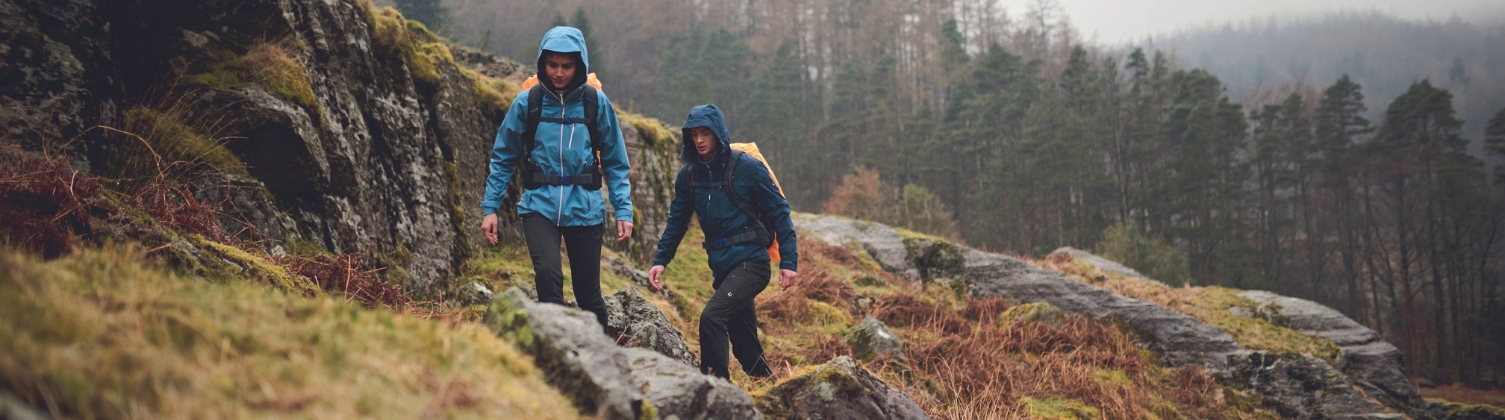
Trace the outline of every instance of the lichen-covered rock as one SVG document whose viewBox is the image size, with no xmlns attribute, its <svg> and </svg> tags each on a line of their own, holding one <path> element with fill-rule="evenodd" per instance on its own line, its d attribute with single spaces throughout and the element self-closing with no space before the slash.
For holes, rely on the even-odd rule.
<svg viewBox="0 0 1505 420">
<path fill-rule="evenodd" d="M 949 242 L 927 238 L 907 238 L 903 240 L 905 246 L 909 268 L 906 273 L 913 272 L 911 279 L 917 275 L 920 282 L 925 283 L 940 281 L 948 281 L 958 278 L 964 273 L 965 257 L 961 248 Z"/>
<path fill-rule="evenodd" d="M 124 112 L 134 108 L 155 109 L 186 103 L 185 112 L 216 121 L 207 136 L 222 140 L 274 200 L 269 200 L 297 226 L 276 226 L 264 205 L 251 205 L 251 224 L 275 239 L 275 230 L 303 232 L 309 240 L 332 252 L 363 252 L 388 280 L 403 281 L 421 294 L 455 277 L 461 261 L 480 243 L 472 233 L 480 218 L 477 206 L 490 144 L 502 116 L 481 112 L 472 78 L 437 44 L 425 44 L 423 53 L 408 53 L 381 40 L 434 41 L 379 31 L 408 30 L 401 22 L 381 28 L 378 15 L 362 2 L 302 0 L 156 0 L 147 7 L 133 2 L 0 0 L 0 51 L 8 51 L 6 64 L 0 71 L 0 122 L 5 138 L 33 151 L 64 144 L 79 169 L 101 172 L 131 137 L 112 131 L 124 128 Z M 282 66 L 275 77 L 250 69 L 254 62 Z"/>
<path fill-rule="evenodd" d="M 1440 420 L 1505 420 L 1505 409 L 1484 405 L 1471 405 L 1436 399 L 1426 399 L 1426 410 L 1431 417 Z"/>
<path fill-rule="evenodd" d="M 1033 323 L 1038 322 L 1054 326 L 1060 326 L 1066 321 L 1066 315 L 1058 309 L 1046 302 L 1033 302 L 1013 306 L 998 315 L 998 327 L 1005 328 L 1016 323 Z"/>
<path fill-rule="evenodd" d="M 789 379 L 775 386 L 757 399 L 758 408 L 769 418 L 782 419 L 863 420 L 870 419 L 928 419 L 923 410 L 904 394 L 884 383 L 848 356 L 840 356 L 806 374 Z"/>
<path fill-rule="evenodd" d="M 691 366 L 697 366 L 697 360 L 684 341 L 680 333 L 659 309 L 643 299 L 636 287 L 628 287 L 604 298 L 608 319 L 607 332 L 625 346 L 652 350 Z"/>
<path fill-rule="evenodd" d="M 1093 254 L 1089 252 L 1071 247 L 1060 247 L 1048 255 L 1066 254 L 1077 260 L 1081 260 L 1090 264 L 1095 268 L 1105 273 L 1122 276 L 1128 278 L 1140 280 L 1157 281 L 1147 278 L 1135 270 L 1115 261 Z"/>
<path fill-rule="evenodd" d="M 216 218 L 221 227 L 228 233 L 241 240 L 259 242 L 270 255 L 280 257 L 289 253 L 287 242 L 301 239 L 294 221 L 286 214 L 279 210 L 263 183 L 247 176 L 225 174 L 210 174 L 196 181 L 194 185 L 194 197 L 216 208 Z"/>
<path fill-rule="evenodd" d="M 800 238 L 816 240 L 838 246 L 854 245 L 866 251 L 884 270 L 904 276 L 911 268 L 908 262 L 909 257 L 902 237 L 891 227 L 873 222 L 849 219 L 834 216 L 816 215 L 805 213 L 794 213 L 792 218 Z M 917 278 L 918 272 L 908 274 L 913 278 Z"/>
<path fill-rule="evenodd" d="M 1388 411 L 1385 407 L 1357 390 L 1342 373 L 1322 359 L 1303 354 L 1277 354 L 1261 351 L 1243 351 L 1227 356 L 1226 379 L 1242 388 L 1255 390 L 1263 400 L 1264 405 L 1277 411 L 1283 418 L 1304 419 L 1403 419 L 1403 415 Z"/>
<path fill-rule="evenodd" d="M 845 336 L 846 343 L 851 347 L 853 356 L 865 362 L 881 356 L 900 361 L 907 361 L 902 338 L 887 328 L 884 323 L 871 316 L 865 316 L 854 329 Z"/>
<path fill-rule="evenodd" d="M 1238 295 L 1261 304 L 1254 314 L 1300 332 L 1330 340 L 1340 348 L 1338 368 L 1370 396 L 1392 408 L 1406 413 L 1413 418 L 1425 418 L 1429 416 L 1426 403 L 1404 373 L 1403 355 L 1398 348 L 1382 339 L 1379 334 L 1333 309 L 1312 301 L 1284 296 L 1264 291 L 1244 291 Z"/>
<path fill-rule="evenodd" d="M 761 419 L 747 394 L 727 381 L 700 373 L 693 367 L 653 351 L 618 346 L 602 332 L 593 315 L 588 312 L 559 305 L 536 303 L 518 289 L 512 288 L 495 296 L 484 321 L 500 337 L 513 343 L 534 358 L 535 365 L 543 370 L 549 383 L 571 398 L 580 410 L 603 419 L 640 419 L 647 413 L 650 417 L 685 419 Z"/>
<path fill-rule="evenodd" d="M 1147 347 L 1160 353 L 1165 364 L 1176 366 L 1192 363 L 1205 363 L 1216 369 L 1225 355 L 1241 349 L 1229 334 L 1188 315 L 1157 305 L 1122 296 L 1109 290 L 1084 283 L 1059 272 L 1043 269 L 1009 256 L 984 252 L 960 245 L 928 239 L 929 244 L 901 238 L 893 229 L 881 224 L 829 216 L 800 214 L 795 217 L 796 226 L 802 233 L 802 237 L 837 245 L 853 244 L 867 251 L 889 272 L 918 278 L 918 271 L 910 261 L 925 261 L 909 257 L 910 248 L 948 256 L 944 258 L 929 258 L 932 264 L 939 260 L 940 265 L 929 269 L 953 277 L 967 285 L 970 293 L 976 296 L 1001 296 L 1025 302 L 1047 302 L 1065 312 L 1115 318 L 1144 342 Z M 959 273 L 953 272 L 952 260 L 960 260 Z"/>
</svg>

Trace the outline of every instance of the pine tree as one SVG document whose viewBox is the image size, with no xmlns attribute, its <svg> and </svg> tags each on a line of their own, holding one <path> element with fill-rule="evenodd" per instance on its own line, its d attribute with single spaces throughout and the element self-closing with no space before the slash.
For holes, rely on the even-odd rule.
<svg viewBox="0 0 1505 420">
<path fill-rule="evenodd" d="M 1354 143 L 1354 137 L 1372 132 L 1374 128 L 1370 126 L 1370 122 L 1360 115 L 1366 111 L 1360 85 L 1352 82 L 1346 73 L 1332 85 L 1324 90 L 1324 94 L 1313 115 L 1314 135 L 1317 149 L 1323 154 L 1324 166 L 1329 169 L 1337 167 L 1348 147 Z"/>
<path fill-rule="evenodd" d="M 1505 158 L 1505 108 L 1502 108 L 1495 116 L 1488 121 L 1485 133 L 1485 149 L 1488 154 L 1501 158 Z M 1505 187 L 1505 165 L 1496 166 L 1496 183 L 1497 187 Z"/>
</svg>

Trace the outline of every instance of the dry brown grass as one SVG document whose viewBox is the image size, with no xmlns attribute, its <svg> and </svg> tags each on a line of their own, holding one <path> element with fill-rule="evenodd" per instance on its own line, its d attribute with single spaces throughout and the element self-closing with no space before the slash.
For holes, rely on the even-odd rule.
<svg viewBox="0 0 1505 420">
<path fill-rule="evenodd" d="M 879 309 L 895 319 L 906 317 L 911 324 L 899 331 L 908 339 L 910 367 L 935 384 L 941 396 L 915 398 L 934 418 L 968 419 L 977 418 L 1014 418 L 1028 416 L 1025 402 L 1056 401 L 1068 399 L 1099 410 L 1105 418 L 1118 419 L 1194 417 L 1199 418 L 1221 418 L 1225 408 L 1212 390 L 1213 380 L 1197 368 L 1166 371 L 1149 362 L 1128 336 L 1108 323 L 1072 316 L 1060 327 L 1039 323 L 1013 325 L 1005 329 L 995 328 L 985 314 L 996 313 L 1002 305 L 995 302 L 969 302 L 967 313 L 977 314 L 983 322 L 972 323 L 934 304 L 926 305 L 907 297 Z M 927 392 L 907 384 L 904 389 L 912 394 Z"/>
<path fill-rule="evenodd" d="M 1451 385 L 1431 388 L 1421 388 L 1420 391 L 1423 397 L 1427 398 L 1440 399 L 1458 403 L 1477 405 L 1486 405 L 1505 408 L 1505 390 L 1485 390 L 1472 388 L 1462 383 L 1456 383 Z"/>
<path fill-rule="evenodd" d="M 72 169 L 61 159 L 45 159 L 28 156 L 13 144 L 0 144 L 0 220 L 0 236 L 11 246 L 27 250 L 49 258 L 55 258 L 70 251 L 79 235 L 89 234 L 103 222 L 103 218 L 117 212 L 116 206 L 103 196 L 103 187 L 93 178 Z"/>
</svg>

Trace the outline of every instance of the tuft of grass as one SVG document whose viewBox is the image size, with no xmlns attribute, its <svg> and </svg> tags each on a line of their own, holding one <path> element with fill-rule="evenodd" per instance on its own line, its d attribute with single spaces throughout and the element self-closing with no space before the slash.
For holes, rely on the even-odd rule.
<svg viewBox="0 0 1505 420">
<path fill-rule="evenodd" d="M 1094 420 L 1102 418 L 1102 410 L 1073 399 L 1052 396 L 1041 399 L 1037 399 L 1027 396 L 1020 398 L 1019 403 L 1023 411 L 1027 413 L 1029 418 L 1043 420 Z"/>
<path fill-rule="evenodd" d="M 104 173 L 118 189 L 128 191 L 136 190 L 148 184 L 179 184 L 196 175 L 207 173 L 245 174 L 245 165 L 226 147 L 223 139 L 216 137 L 226 124 L 224 118 L 211 113 L 197 113 L 198 101 L 186 96 L 176 96 L 144 105 L 133 106 L 123 113 L 123 124 L 116 130 L 117 148 L 105 165 Z"/>
<path fill-rule="evenodd" d="M 641 115 L 620 111 L 617 116 L 620 120 L 633 126 L 639 133 L 646 144 L 653 145 L 667 144 L 673 146 L 678 136 L 665 127 L 664 123 L 656 119 L 647 117 Z"/>
<path fill-rule="evenodd" d="M 33 406 L 55 405 L 63 416 L 73 418 L 200 418 L 299 417 L 326 418 L 393 417 L 577 418 L 575 411 L 515 349 L 475 323 L 452 324 L 359 307 L 333 298 L 307 298 L 246 282 L 208 283 L 184 278 L 140 264 L 138 249 L 106 247 L 47 262 L 9 251 L 0 253 L 0 386 Z"/>
<path fill-rule="evenodd" d="M 509 108 L 512 100 L 520 91 L 518 87 L 504 80 L 483 75 L 460 65 L 459 70 L 472 84 L 472 93 L 480 107 L 483 114 L 494 120 L 501 120 Z"/>
<path fill-rule="evenodd" d="M 1237 316 L 1230 311 L 1234 308 L 1256 309 L 1258 303 L 1238 296 L 1239 290 L 1215 286 L 1201 287 L 1171 287 L 1159 282 L 1133 279 L 1102 272 L 1063 253 L 1032 262 L 1038 266 L 1059 271 L 1086 282 L 1104 287 L 1125 296 L 1157 304 L 1186 314 L 1226 331 L 1243 347 L 1252 349 L 1310 354 L 1336 364 L 1340 349 L 1331 341 L 1274 324 L 1265 319 Z"/>
<path fill-rule="evenodd" d="M 263 85 L 269 90 L 302 106 L 316 119 L 322 121 L 322 112 L 309 80 L 309 76 L 303 64 L 288 54 L 287 48 L 277 43 L 264 42 L 252 46 L 239 62 L 245 74 Z"/>
</svg>

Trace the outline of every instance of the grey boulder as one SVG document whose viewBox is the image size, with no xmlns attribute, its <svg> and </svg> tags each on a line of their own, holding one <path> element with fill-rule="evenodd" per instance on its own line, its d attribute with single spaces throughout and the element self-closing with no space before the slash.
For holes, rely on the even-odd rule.
<svg viewBox="0 0 1505 420">
<path fill-rule="evenodd" d="M 902 362 L 906 361 L 903 341 L 897 334 L 887 328 L 884 323 L 871 316 L 865 316 L 852 331 L 845 336 L 846 343 L 851 347 L 853 355 L 861 361 L 870 361 L 879 356 L 885 357 Z"/>
<path fill-rule="evenodd" d="M 680 333 L 659 309 L 643 299 L 636 287 L 629 287 L 604 298 L 608 319 L 607 332 L 620 343 L 627 346 L 652 350 L 691 366 L 697 365 L 696 357 L 689 349 Z"/>
<path fill-rule="evenodd" d="M 484 323 L 496 333 L 532 356 L 550 384 L 570 398 L 581 411 L 603 419 L 676 418 L 684 420 L 703 419 L 761 419 L 748 394 L 726 381 L 699 373 L 695 368 L 680 361 L 649 350 L 620 347 L 602 332 L 593 315 L 588 312 L 564 306 L 532 302 L 520 289 L 512 288 L 494 297 Z"/>
<path fill-rule="evenodd" d="M 1244 291 L 1238 295 L 1261 304 L 1255 311 L 1259 317 L 1300 332 L 1330 340 L 1341 348 L 1337 367 L 1368 394 L 1386 405 L 1418 419 L 1429 418 L 1427 404 L 1405 374 L 1403 356 L 1399 349 L 1382 339 L 1379 334 L 1331 308 L 1308 300 L 1283 296 L 1264 291 Z"/>
<path fill-rule="evenodd" d="M 1359 392 L 1338 370 L 1320 358 L 1304 354 L 1294 353 L 1279 354 L 1262 351 L 1242 351 L 1227 356 L 1227 378 L 1239 387 L 1256 391 L 1264 401 L 1264 405 L 1277 411 L 1282 418 L 1299 419 L 1404 419 L 1403 415 L 1387 412 L 1383 406 Z"/>
<path fill-rule="evenodd" d="M 771 418 L 782 419 L 862 420 L 873 419 L 928 419 L 923 410 L 907 396 L 898 390 L 891 388 L 847 356 L 840 356 L 804 375 L 790 379 L 777 385 L 758 399 L 757 403 L 760 410 Z"/>
</svg>

